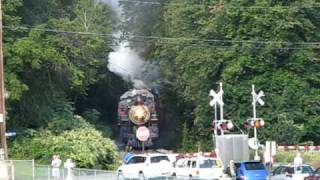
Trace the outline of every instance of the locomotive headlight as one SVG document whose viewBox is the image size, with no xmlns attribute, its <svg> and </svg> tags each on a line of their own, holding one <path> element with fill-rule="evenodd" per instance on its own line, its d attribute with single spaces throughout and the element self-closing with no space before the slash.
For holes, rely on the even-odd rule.
<svg viewBox="0 0 320 180">
<path fill-rule="evenodd" d="M 135 114 L 136 118 L 141 119 L 145 119 L 146 113 L 145 109 L 142 107 L 138 107 L 135 112 Z"/>
<path fill-rule="evenodd" d="M 130 108 L 129 115 L 130 120 L 134 123 L 138 125 L 141 125 L 146 123 L 150 118 L 150 113 L 148 107 L 144 105 L 136 105 L 138 106 L 133 106 Z"/>
</svg>

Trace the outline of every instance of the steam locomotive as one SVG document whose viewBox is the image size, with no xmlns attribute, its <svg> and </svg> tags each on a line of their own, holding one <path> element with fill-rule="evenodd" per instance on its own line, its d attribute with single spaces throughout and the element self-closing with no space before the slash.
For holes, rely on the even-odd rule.
<svg viewBox="0 0 320 180">
<path fill-rule="evenodd" d="M 120 129 L 120 138 L 123 143 L 133 148 L 137 149 L 142 147 L 142 143 L 137 139 L 136 134 L 136 130 L 141 126 L 146 126 L 150 132 L 150 136 L 148 140 L 144 144 L 145 147 L 149 147 L 153 146 L 154 140 L 159 137 L 159 127 L 158 129 L 159 121 L 157 111 L 158 105 L 156 96 L 147 89 L 133 89 L 124 93 L 120 98 L 118 106 L 118 114 Z"/>
</svg>

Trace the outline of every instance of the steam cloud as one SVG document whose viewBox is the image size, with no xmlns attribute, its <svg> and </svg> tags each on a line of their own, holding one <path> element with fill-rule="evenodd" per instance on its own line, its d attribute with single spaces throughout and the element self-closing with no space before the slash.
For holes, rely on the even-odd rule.
<svg viewBox="0 0 320 180">
<path fill-rule="evenodd" d="M 140 78 L 141 74 L 143 70 L 144 64 L 145 63 L 142 59 L 137 53 L 137 52 L 127 46 L 130 44 L 127 42 L 122 42 L 115 50 L 115 51 L 110 53 L 109 56 L 109 64 L 108 66 L 109 70 L 121 76 L 124 80 L 128 81 L 132 81 L 135 79 Z"/>
<path fill-rule="evenodd" d="M 146 63 L 136 50 L 130 47 L 130 43 L 125 41 L 120 43 L 118 47 L 115 47 L 115 50 L 109 54 L 108 65 L 109 70 L 119 75 L 126 81 L 132 82 L 135 88 L 147 88 L 147 84 L 151 84 L 145 82 L 151 82 L 153 78 L 159 74 L 155 70 L 152 64 Z M 108 4 L 115 13 L 119 16 L 118 19 L 124 19 L 121 17 L 122 11 L 118 0 L 101 0 Z M 122 32 L 115 32 L 114 35 L 116 38 Z"/>
<path fill-rule="evenodd" d="M 118 0 L 100 0 L 105 3 L 119 16 L 121 16 L 121 11 L 122 13 L 121 6 L 120 8 Z"/>
</svg>

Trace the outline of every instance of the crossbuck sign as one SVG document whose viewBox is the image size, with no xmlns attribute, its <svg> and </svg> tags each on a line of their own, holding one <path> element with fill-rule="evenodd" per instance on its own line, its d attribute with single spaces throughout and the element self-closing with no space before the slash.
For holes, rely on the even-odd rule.
<svg viewBox="0 0 320 180">
<path fill-rule="evenodd" d="M 210 90 L 209 96 L 213 97 L 212 101 L 211 99 L 210 102 L 210 106 L 212 106 L 212 107 L 218 103 L 220 105 L 224 105 L 224 103 L 222 99 L 223 93 L 224 93 L 222 89 L 222 87 L 218 93 L 217 94 L 214 90 Z"/>
<path fill-rule="evenodd" d="M 261 91 L 257 94 L 254 89 L 254 85 L 252 91 L 253 100 L 253 104 L 255 104 L 257 101 L 262 107 L 265 103 L 262 99 L 263 95 L 264 97 L 265 95 L 263 91 Z"/>
</svg>

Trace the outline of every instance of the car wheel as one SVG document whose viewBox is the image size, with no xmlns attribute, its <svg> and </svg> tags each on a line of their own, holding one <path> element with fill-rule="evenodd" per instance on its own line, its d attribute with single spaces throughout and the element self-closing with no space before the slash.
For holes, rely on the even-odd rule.
<svg viewBox="0 0 320 180">
<path fill-rule="evenodd" d="M 176 173 L 174 173 L 176 172 L 172 173 L 172 176 L 176 177 Z"/>
<path fill-rule="evenodd" d="M 146 179 L 144 175 L 143 171 L 139 171 L 139 180 L 145 180 Z"/>
<path fill-rule="evenodd" d="M 121 170 L 118 171 L 117 180 L 125 180 L 125 178 Z"/>
</svg>

